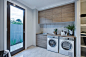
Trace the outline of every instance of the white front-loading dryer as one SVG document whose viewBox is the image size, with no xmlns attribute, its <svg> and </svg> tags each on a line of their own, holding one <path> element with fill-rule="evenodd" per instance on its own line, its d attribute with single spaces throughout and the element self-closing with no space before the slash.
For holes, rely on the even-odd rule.
<svg viewBox="0 0 86 57">
<path fill-rule="evenodd" d="M 47 36 L 47 50 L 54 52 L 58 52 L 58 36 Z"/>
<path fill-rule="evenodd" d="M 72 57 L 74 57 L 74 38 L 70 37 L 60 37 L 59 42 L 59 53 L 65 55 Z"/>
</svg>

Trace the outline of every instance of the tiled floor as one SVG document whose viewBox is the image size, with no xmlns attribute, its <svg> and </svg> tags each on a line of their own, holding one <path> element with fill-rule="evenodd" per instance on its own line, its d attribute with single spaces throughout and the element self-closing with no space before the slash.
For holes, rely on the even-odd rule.
<svg viewBox="0 0 86 57">
<path fill-rule="evenodd" d="M 58 53 L 53 53 L 55 52 L 48 51 L 45 49 L 38 47 L 33 47 L 33 46 L 29 48 L 28 49 L 17 54 L 12 57 L 67 57 L 69 56 L 62 55 Z"/>
</svg>

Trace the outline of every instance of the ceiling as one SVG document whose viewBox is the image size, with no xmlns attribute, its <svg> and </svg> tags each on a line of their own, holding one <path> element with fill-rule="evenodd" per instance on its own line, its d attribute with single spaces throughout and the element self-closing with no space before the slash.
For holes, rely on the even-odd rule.
<svg viewBox="0 0 86 57">
<path fill-rule="evenodd" d="M 24 4 L 32 9 L 36 8 L 37 9 L 40 11 L 46 9 L 52 8 L 58 6 L 66 4 L 72 3 L 76 0 L 17 0 L 20 2 Z"/>
</svg>

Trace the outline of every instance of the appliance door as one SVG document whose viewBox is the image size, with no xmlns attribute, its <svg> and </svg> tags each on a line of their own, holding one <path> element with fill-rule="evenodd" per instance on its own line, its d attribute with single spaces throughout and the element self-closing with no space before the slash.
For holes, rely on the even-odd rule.
<svg viewBox="0 0 86 57">
<path fill-rule="evenodd" d="M 64 55 L 71 56 L 69 57 L 74 57 L 74 41 L 62 39 L 60 39 L 60 43 L 59 52 L 60 53 Z"/>
<path fill-rule="evenodd" d="M 56 41 L 52 39 L 50 39 L 48 43 L 50 47 L 55 47 L 56 45 Z"/>
<path fill-rule="evenodd" d="M 61 48 L 64 50 L 71 50 L 72 49 L 72 45 L 71 42 L 67 41 L 63 41 L 62 43 L 61 41 Z"/>
</svg>

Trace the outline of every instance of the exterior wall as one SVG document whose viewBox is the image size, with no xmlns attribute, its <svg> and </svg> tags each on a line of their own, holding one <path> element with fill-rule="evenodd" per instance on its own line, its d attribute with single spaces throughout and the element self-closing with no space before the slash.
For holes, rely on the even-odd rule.
<svg viewBox="0 0 86 57">
<path fill-rule="evenodd" d="M 16 44 L 22 42 L 23 42 L 23 25 L 14 24 L 10 24 L 10 45 Z M 16 41 L 15 42 L 15 43 L 12 42 Z"/>
</svg>

